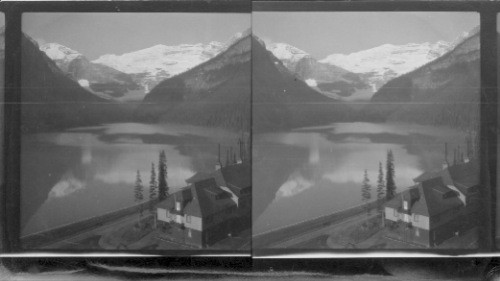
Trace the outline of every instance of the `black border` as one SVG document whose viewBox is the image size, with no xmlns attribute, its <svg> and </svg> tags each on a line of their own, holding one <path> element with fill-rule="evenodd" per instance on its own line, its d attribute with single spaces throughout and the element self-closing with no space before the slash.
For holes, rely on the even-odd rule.
<svg viewBox="0 0 500 281">
<path fill-rule="evenodd" d="M 19 242 L 20 172 L 20 96 L 21 56 L 20 52 L 21 32 L 21 18 L 23 12 L 115 12 L 119 13 L 156 12 L 194 12 L 243 13 L 271 11 L 338 11 L 434 11 L 479 12 L 481 21 L 481 153 L 486 161 L 481 161 L 481 180 L 483 185 L 490 187 L 483 196 L 492 202 L 484 210 L 484 221 L 495 223 L 496 213 L 496 193 L 497 181 L 496 177 L 497 159 L 497 110 L 498 106 L 497 87 L 497 66 L 496 17 L 500 10 L 500 3 L 487 1 L 447 1 L 439 2 L 417 1 L 379 1 L 334 2 L 308 1 L 265 1 L 200 1 L 147 2 L 96 2 L 0 2 L 0 11 L 4 11 L 6 20 L 5 65 L 5 120 L 9 120 L 5 125 L 5 179 L 6 187 L 0 200 L 0 218 L 4 226 L 2 230 L 4 234 L 3 248 L 6 253 L 33 253 L 33 250 L 23 250 Z M 361 259 L 365 253 L 375 253 L 367 250 L 356 251 L 316 250 L 311 251 L 281 250 L 264 250 L 258 249 L 252 251 L 255 256 L 269 255 L 321 253 L 330 254 L 358 254 Z M 485 235 L 480 250 L 485 253 L 494 252 L 495 228 L 490 226 L 483 229 Z M 429 254 L 434 253 L 454 255 L 477 253 L 478 250 L 429 250 L 422 251 L 404 251 Z M 217 252 L 204 251 L 176 251 L 175 256 L 194 255 L 233 254 L 234 252 L 217 251 Z M 126 253 L 136 254 L 140 253 L 158 255 L 173 254 L 169 251 L 158 251 L 131 251 Z M 109 254 L 125 252 L 119 251 L 102 251 Z M 68 251 L 49 251 L 53 253 L 68 253 Z M 89 251 L 74 251 L 70 253 L 88 253 Z M 401 249 L 393 252 L 401 253 Z"/>
<path fill-rule="evenodd" d="M 209 1 L 200 1 L 161 2 L 137 2 L 133 1 L 105 2 L 94 1 L 90 2 L 6 2 L 0 3 L 0 11 L 5 10 L 6 22 L 6 45 L 5 49 L 6 57 L 5 67 L 6 71 L 5 94 L 5 118 L 6 122 L 5 137 L 5 180 L 6 186 L 3 192 L 6 204 L 0 204 L 6 208 L 5 212 L 1 212 L 5 235 L 3 246 L 4 252 L 8 253 L 45 255 L 50 254 L 87 254 L 91 253 L 100 254 L 138 254 L 175 257 L 192 256 L 221 256 L 227 255 L 250 258 L 251 250 L 219 250 L 204 249 L 200 250 L 132 250 L 128 251 L 114 250 L 66 250 L 24 249 L 20 240 L 20 203 L 21 196 L 20 192 L 21 170 L 20 164 L 21 146 L 21 135 L 20 131 L 21 123 L 21 54 L 22 14 L 33 12 L 60 12 L 143 13 L 237 13 L 250 15 L 251 9 L 251 3 L 247 1 L 225 1 L 221 0 Z"/>
<path fill-rule="evenodd" d="M 496 23 L 497 13 L 500 13 L 500 3 L 484 1 L 437 1 L 433 2 L 427 1 L 380 1 L 371 2 L 367 1 L 345 2 L 305 1 L 252 1 L 252 12 L 427 12 L 478 12 L 480 17 L 480 75 L 481 79 L 480 100 L 480 154 L 481 158 L 480 169 L 480 184 L 484 187 L 484 191 L 481 195 L 485 203 L 485 207 L 481 213 L 482 217 L 481 221 L 482 225 L 479 229 L 480 240 L 478 249 L 386 249 L 380 251 L 365 249 L 330 250 L 324 249 L 253 249 L 252 256 L 256 257 L 298 255 L 309 256 L 320 254 L 325 256 L 346 255 L 362 257 L 367 254 L 383 256 L 387 254 L 406 254 L 409 258 L 413 254 L 434 254 L 456 256 L 481 253 L 486 254 L 496 252 L 494 242 L 496 234 L 494 225 L 496 225 L 496 192 L 497 180 L 496 176 L 497 160 L 497 107 L 498 103 L 497 82 L 497 32 Z"/>
</svg>

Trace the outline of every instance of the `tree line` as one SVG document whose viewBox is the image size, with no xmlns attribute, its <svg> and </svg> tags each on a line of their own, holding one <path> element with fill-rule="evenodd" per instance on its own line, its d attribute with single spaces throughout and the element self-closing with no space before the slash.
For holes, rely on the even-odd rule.
<svg viewBox="0 0 500 281">
<path fill-rule="evenodd" d="M 387 153 L 385 167 L 386 169 L 384 178 L 384 172 L 382 162 L 379 162 L 378 176 L 377 181 L 376 190 L 377 200 L 379 200 L 378 209 L 379 212 L 382 212 L 383 208 L 383 200 L 384 197 L 387 202 L 395 197 L 395 193 L 397 188 L 394 180 L 395 176 L 394 156 L 392 150 L 388 150 Z M 361 192 L 362 199 L 363 203 L 368 203 L 372 196 L 371 191 L 372 187 L 368 175 L 367 169 L 365 169 L 362 183 Z M 370 208 L 366 205 L 366 210 L 368 215 L 370 215 Z"/>
<path fill-rule="evenodd" d="M 161 201 L 167 198 L 169 194 L 169 189 L 167 179 L 168 175 L 167 168 L 167 162 L 166 155 L 164 149 L 159 153 L 158 168 L 158 174 L 156 171 L 155 164 L 151 162 L 151 169 L 149 187 L 149 209 L 152 214 L 155 211 L 154 206 L 156 201 Z M 139 170 L 137 170 L 135 185 L 134 190 L 134 197 L 136 203 L 141 203 L 144 199 L 144 187 L 142 182 L 141 175 Z M 141 204 L 140 211 L 140 217 L 142 217 L 143 212 L 143 208 Z"/>
</svg>

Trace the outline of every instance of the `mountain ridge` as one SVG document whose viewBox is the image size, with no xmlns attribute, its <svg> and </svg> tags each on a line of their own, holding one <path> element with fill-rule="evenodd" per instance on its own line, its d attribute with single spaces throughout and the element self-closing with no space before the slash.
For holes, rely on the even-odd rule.
<svg viewBox="0 0 500 281">
<path fill-rule="evenodd" d="M 479 61 L 479 33 L 475 33 L 460 43 L 449 52 L 442 56 L 412 71 L 390 81 L 381 88 L 373 97 L 370 105 L 367 109 L 367 114 L 388 120 L 440 126 L 444 125 L 465 130 L 477 130 L 479 115 L 480 66 Z"/>
<path fill-rule="evenodd" d="M 140 86 L 133 81 L 131 76 L 113 68 L 97 63 L 93 63 L 89 60 L 81 53 L 63 45 L 56 43 L 48 43 L 41 45 L 39 49 L 45 53 L 60 69 L 64 73 L 83 87 L 90 92 L 102 98 L 110 100 L 129 100 L 132 92 L 132 99 L 141 97 Z"/>
<path fill-rule="evenodd" d="M 235 42 L 225 50 L 214 57 L 182 73 L 173 76 L 162 81 L 147 94 L 137 111 L 137 116 L 141 119 L 150 122 L 169 122 L 184 123 L 212 127 L 221 127 L 229 129 L 249 130 L 250 124 L 250 101 L 251 53 L 249 36 L 245 36 Z"/>
<path fill-rule="evenodd" d="M 342 100 L 349 100 L 366 99 L 368 85 L 356 74 L 337 66 L 320 62 L 308 53 L 300 49 L 286 43 L 270 43 L 265 44 L 266 48 L 277 58 L 282 61 L 285 67 L 292 73 L 302 80 L 313 89 L 331 98 Z"/>
</svg>

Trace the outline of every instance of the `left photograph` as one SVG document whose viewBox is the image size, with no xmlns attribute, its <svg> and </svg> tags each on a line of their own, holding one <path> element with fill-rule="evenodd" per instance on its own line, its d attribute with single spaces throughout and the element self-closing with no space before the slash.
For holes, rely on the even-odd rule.
<svg viewBox="0 0 500 281">
<path fill-rule="evenodd" d="M 22 17 L 21 164 L 21 244 L 24 249 L 73 250 L 212 250 L 235 251 L 249 255 L 251 246 L 251 173 L 250 156 L 251 46 L 251 16 L 247 13 L 24 13 Z"/>
</svg>

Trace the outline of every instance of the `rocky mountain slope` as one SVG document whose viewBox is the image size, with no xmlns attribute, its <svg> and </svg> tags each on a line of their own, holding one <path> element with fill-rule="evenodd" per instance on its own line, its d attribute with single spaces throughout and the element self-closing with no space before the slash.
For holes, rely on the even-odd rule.
<svg viewBox="0 0 500 281">
<path fill-rule="evenodd" d="M 250 124 L 251 71 L 251 47 L 250 36 L 248 35 L 237 41 L 220 54 L 197 66 L 183 73 L 165 80 L 160 83 L 147 94 L 142 104 L 137 111 L 137 116 L 142 120 L 150 122 L 172 122 L 214 127 L 243 130 L 249 130 Z"/>
<path fill-rule="evenodd" d="M 22 84 L 21 93 L 21 131 L 24 138 L 30 138 L 33 133 L 48 132 L 79 126 L 88 126 L 106 122 L 120 122 L 127 116 L 126 111 L 118 104 L 102 98 L 90 92 L 82 87 L 59 68 L 54 61 L 45 54 L 34 40 L 23 34 L 21 45 L 22 68 L 21 79 Z M 32 189 L 25 186 L 21 189 L 21 225 L 23 226 L 47 198 L 50 189 L 60 178 L 55 175 L 50 175 L 50 184 L 38 186 L 34 184 Z M 47 167 L 37 167 L 36 171 L 25 171 L 32 174 L 46 172 L 43 176 L 47 178 Z M 33 155 L 22 154 L 23 159 L 33 162 Z M 61 158 L 67 161 L 75 155 L 68 154 Z M 23 151 L 27 151 L 26 146 Z M 44 147 L 39 149 L 49 149 Z"/>
<path fill-rule="evenodd" d="M 394 79 L 385 84 L 373 97 L 370 105 L 367 109 L 368 114 L 402 122 L 436 125 L 445 125 L 468 130 L 476 128 L 478 121 L 480 88 L 479 33 L 475 33 L 460 43 L 452 50 L 441 57 L 411 72 Z"/>
<path fill-rule="evenodd" d="M 439 57 L 450 50 L 451 44 L 444 41 L 440 41 L 435 43 L 411 43 L 403 45 L 398 45 L 386 44 L 370 49 L 348 54 L 333 54 L 328 56 L 320 62 L 341 67 L 349 71 L 362 75 L 369 85 L 376 91 L 387 82 L 394 78 L 411 71 Z"/>
<path fill-rule="evenodd" d="M 280 129 L 284 130 L 302 126 L 324 124 L 329 122 L 345 120 L 349 118 L 352 113 L 351 109 L 340 102 L 323 94 L 311 88 L 302 80 L 295 75 L 287 68 L 283 62 L 266 49 L 265 43 L 255 36 L 252 39 L 252 66 L 253 70 L 252 77 L 253 117 L 253 124 L 254 132 L 259 132 Z"/>
<path fill-rule="evenodd" d="M 332 98 L 343 100 L 351 100 L 366 99 L 370 98 L 373 93 L 372 89 L 362 79 L 359 75 L 346 70 L 340 67 L 333 65 L 319 62 L 309 54 L 297 48 L 285 43 L 271 43 L 266 45 L 266 48 L 273 53 L 274 56 L 279 59 L 290 72 L 307 83 L 311 87 L 320 92 Z"/>
<path fill-rule="evenodd" d="M 125 115 L 123 109 L 115 103 L 101 97 L 85 89 L 76 81 L 70 77 L 59 68 L 56 63 L 43 52 L 35 41 L 24 34 L 22 40 L 22 124 L 21 128 L 24 133 L 28 133 L 58 129 L 76 126 L 83 126 L 124 119 Z"/>
<path fill-rule="evenodd" d="M 240 39 L 250 34 L 250 29 L 237 33 L 224 43 L 213 41 L 207 44 L 184 44 L 172 46 L 162 45 L 158 45 L 148 48 L 119 55 L 113 54 L 105 54 L 92 62 L 105 65 L 131 75 L 136 83 L 140 84 L 146 94 L 162 81 L 186 71 L 214 57 L 223 51 Z"/>
<path fill-rule="evenodd" d="M 113 100 L 120 100 L 139 99 L 143 97 L 143 91 L 139 85 L 135 82 L 131 76 L 108 66 L 102 64 L 90 62 L 85 56 L 78 52 L 62 45 L 55 43 L 48 43 L 39 47 L 47 56 L 53 60 L 56 64 L 66 75 L 79 83 L 83 87 L 95 94 L 103 98 Z"/>
</svg>

